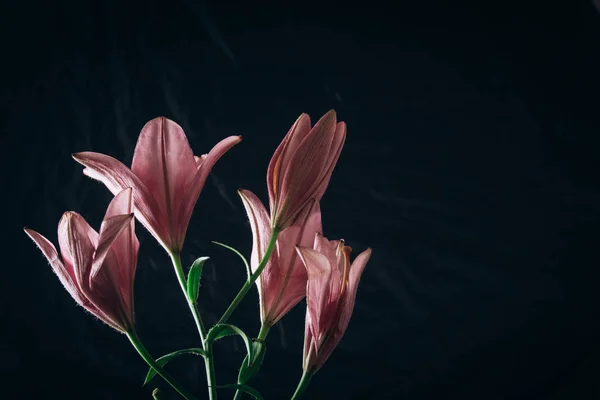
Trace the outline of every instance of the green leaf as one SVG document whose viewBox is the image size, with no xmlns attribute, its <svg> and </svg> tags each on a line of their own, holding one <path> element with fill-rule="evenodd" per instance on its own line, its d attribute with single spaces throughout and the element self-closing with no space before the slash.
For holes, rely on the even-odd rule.
<svg viewBox="0 0 600 400">
<path fill-rule="evenodd" d="M 237 335 L 241 336 L 245 343 L 249 360 L 253 360 L 253 354 L 254 354 L 252 342 L 250 339 L 241 329 L 234 325 L 230 324 L 217 324 L 210 329 L 206 337 L 206 341 L 215 341 L 224 337 L 232 335 Z"/>
<path fill-rule="evenodd" d="M 155 388 L 152 393 L 152 396 L 154 400 L 160 400 L 161 391 L 157 388 Z"/>
<path fill-rule="evenodd" d="M 210 257 L 201 257 L 196 259 L 190 268 L 188 275 L 187 282 L 187 295 L 191 301 L 195 302 L 198 296 L 198 292 L 200 285 L 200 280 L 202 271 L 204 264 Z"/>
<path fill-rule="evenodd" d="M 260 393 L 255 389 L 247 385 L 241 384 L 229 384 L 225 385 L 216 386 L 219 388 L 227 388 L 232 389 L 239 390 L 252 396 L 256 399 L 260 400 L 264 400 L 264 399 Z"/>
<path fill-rule="evenodd" d="M 239 256 L 242 260 L 246 268 L 247 274 L 247 280 L 249 281 L 252 274 L 251 268 L 250 268 L 249 264 L 244 256 L 237 250 L 232 247 L 229 246 L 219 242 L 213 241 L 211 242 L 230 250 Z"/>
<path fill-rule="evenodd" d="M 168 363 L 172 359 L 180 355 L 185 354 L 193 354 L 202 356 L 206 356 L 204 350 L 200 348 L 187 348 L 189 349 L 184 349 L 173 352 L 163 356 L 157 359 L 156 362 L 161 368 Z M 148 384 L 153 378 L 157 373 L 154 368 L 150 368 L 143 384 L 144 385 Z"/>
<path fill-rule="evenodd" d="M 247 382 L 258 373 L 264 358 L 266 351 L 266 345 L 265 341 L 256 339 L 253 342 L 253 358 L 249 363 L 249 359 L 248 354 L 245 358 L 239 371 L 238 378 L 238 383 L 243 384 Z"/>
</svg>

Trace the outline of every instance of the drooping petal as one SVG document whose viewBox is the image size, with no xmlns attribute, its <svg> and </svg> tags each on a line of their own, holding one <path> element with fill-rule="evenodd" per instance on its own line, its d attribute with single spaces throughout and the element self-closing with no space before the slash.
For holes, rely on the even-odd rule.
<svg viewBox="0 0 600 400">
<path fill-rule="evenodd" d="M 225 153 L 242 140 L 241 136 L 231 136 L 222 140 L 214 146 L 208 154 L 202 156 L 194 176 L 182 194 L 182 201 L 175 213 L 175 225 L 176 231 L 175 235 L 178 241 L 179 250 L 183 243 L 192 213 L 201 192 L 205 184 L 207 178 L 215 164 Z M 194 163 L 198 164 L 197 158 Z"/>
<path fill-rule="evenodd" d="M 44 255 L 62 284 L 75 301 L 82 306 L 89 302 L 79 290 L 73 273 L 67 269 L 59 257 L 56 249 L 52 243 L 39 233 L 31 229 L 25 228 L 26 234 L 33 240 Z"/>
<path fill-rule="evenodd" d="M 91 152 L 83 152 L 72 155 L 75 160 L 86 167 L 83 172 L 89 177 L 100 181 L 115 195 L 127 188 L 133 188 L 133 199 L 135 206 L 134 212 L 136 217 L 146 228 L 165 248 L 169 248 L 169 228 L 166 217 L 146 187 L 132 171 L 119 161 L 109 156 L 103 154 Z"/>
</svg>

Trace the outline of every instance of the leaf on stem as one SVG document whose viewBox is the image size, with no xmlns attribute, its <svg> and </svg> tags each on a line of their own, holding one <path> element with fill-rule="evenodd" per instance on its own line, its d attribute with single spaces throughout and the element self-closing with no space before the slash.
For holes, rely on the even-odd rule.
<svg viewBox="0 0 600 400">
<path fill-rule="evenodd" d="M 264 340 L 255 339 L 253 342 L 253 357 L 251 360 L 248 355 L 245 358 L 239 371 L 238 378 L 238 383 L 243 384 L 247 382 L 258 373 L 258 369 L 259 370 L 264 358 L 266 350 L 266 344 Z"/>
<path fill-rule="evenodd" d="M 196 259 L 190 268 L 188 275 L 187 282 L 187 294 L 189 298 L 192 302 L 196 302 L 198 295 L 198 291 L 200 286 L 200 282 L 202 271 L 204 264 L 210 257 L 201 257 Z"/>
<path fill-rule="evenodd" d="M 245 257 L 237 250 L 234 248 L 224 244 L 216 241 L 212 241 L 212 243 L 216 244 L 227 249 L 228 249 L 238 255 L 242 260 L 246 268 L 247 274 L 247 280 L 249 281 L 252 274 L 252 272 L 249 264 Z"/>
<path fill-rule="evenodd" d="M 219 388 L 226 388 L 238 390 L 248 394 L 254 397 L 255 399 L 260 400 L 264 400 L 264 399 L 260 393 L 255 389 L 247 385 L 241 384 L 229 384 L 225 385 L 216 386 Z"/>
<path fill-rule="evenodd" d="M 217 324 L 210 329 L 207 335 L 206 342 L 215 341 L 224 337 L 233 335 L 237 335 L 241 336 L 245 343 L 249 360 L 253 360 L 254 352 L 252 342 L 245 332 L 236 326 L 231 324 Z"/>
<path fill-rule="evenodd" d="M 173 352 L 163 356 L 157 359 L 156 362 L 161 368 L 168 363 L 172 359 L 180 355 L 185 354 L 192 354 L 199 355 L 204 357 L 205 353 L 203 349 L 199 348 L 187 348 L 189 349 L 184 349 Z M 153 378 L 157 373 L 154 368 L 150 368 L 143 384 L 144 385 L 148 384 Z"/>
</svg>

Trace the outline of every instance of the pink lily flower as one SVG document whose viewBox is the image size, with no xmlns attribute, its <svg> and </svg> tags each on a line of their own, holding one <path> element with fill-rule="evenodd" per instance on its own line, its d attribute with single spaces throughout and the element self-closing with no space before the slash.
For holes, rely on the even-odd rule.
<svg viewBox="0 0 600 400">
<path fill-rule="evenodd" d="M 336 114 L 335 110 L 330 110 L 311 128 L 310 116 L 303 114 L 298 118 L 276 150 L 268 166 L 267 179 L 272 225 L 282 230 L 293 224 L 303 209 L 313 200 L 319 202 L 327 187 L 343 146 L 346 135 L 346 124 L 342 122 L 336 122 Z"/>
<path fill-rule="evenodd" d="M 310 246 L 316 233 L 321 231 L 321 216 L 319 203 L 313 200 L 292 226 L 288 227 L 279 234 L 275 248 L 268 262 L 256 282 L 259 291 L 261 321 L 264 326 L 270 327 L 274 325 L 301 300 L 305 297 L 307 277 L 306 270 L 303 265 L 295 250 L 295 245 Z M 250 262 L 252 271 L 256 270 L 263 257 L 273 229 L 268 212 L 257 196 L 247 190 L 239 190 L 240 194 L 248 215 L 253 235 L 253 245 Z"/>
<path fill-rule="evenodd" d="M 219 142 L 210 152 L 199 157 L 194 156 L 183 129 L 176 123 L 164 117 L 151 119 L 142 129 L 135 149 L 131 169 L 112 157 L 103 154 L 91 152 L 81 152 L 73 155 L 74 159 L 85 166 L 84 174 L 105 184 L 114 195 L 127 187 L 133 188 L 134 210 L 135 216 L 170 254 L 177 254 L 181 252 L 189 223 L 194 207 L 214 164 L 230 149 L 241 140 L 241 136 L 230 136 Z"/>
<path fill-rule="evenodd" d="M 25 232 L 37 244 L 65 288 L 79 305 L 116 330 L 123 332 L 131 331 L 134 326 L 133 288 L 139 245 L 134 229 L 132 190 L 128 188 L 116 195 L 109 205 L 98 234 L 77 212 L 65 212 L 58 225 L 58 238 L 62 260 L 53 244 L 38 232 L 25 228 Z"/>
<path fill-rule="evenodd" d="M 343 240 L 335 240 L 331 241 L 317 233 L 314 242 L 313 248 L 300 247 L 296 248 L 308 272 L 308 281 L 306 289 L 307 303 L 303 365 L 304 371 L 311 374 L 316 372 L 325 362 L 329 357 L 347 329 L 353 310 L 359 281 L 363 271 L 371 255 L 371 249 L 366 250 L 358 255 L 351 265 L 350 258 L 351 247 L 345 246 Z"/>
</svg>

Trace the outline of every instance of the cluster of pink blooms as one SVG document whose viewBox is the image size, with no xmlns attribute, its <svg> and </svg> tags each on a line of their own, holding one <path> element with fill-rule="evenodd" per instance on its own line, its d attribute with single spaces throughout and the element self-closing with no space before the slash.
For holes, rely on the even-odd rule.
<svg viewBox="0 0 600 400">
<path fill-rule="evenodd" d="M 135 330 L 134 303 L 134 282 L 139 246 L 133 221 L 138 220 L 171 255 L 181 254 L 192 212 L 214 164 L 229 150 L 241 141 L 240 136 L 231 136 L 219 142 L 206 154 L 195 156 L 181 127 L 167 118 L 161 117 L 150 121 L 143 127 L 136 146 L 131 168 L 110 156 L 92 152 L 83 152 L 72 155 L 74 159 L 85 167 L 84 174 L 103 183 L 114 194 L 97 233 L 79 213 L 66 211 L 58 224 L 58 240 L 60 255 L 52 243 L 38 232 L 25 228 L 26 232 L 42 251 L 63 285 L 78 304 L 116 330 L 126 333 Z M 278 234 L 275 248 L 256 282 L 260 297 L 260 315 L 263 326 L 271 327 L 305 297 L 307 303 L 303 370 L 312 374 L 323 365 L 344 334 L 353 310 L 359 280 L 372 251 L 367 249 L 350 262 L 351 248 L 341 240 L 329 240 L 323 236 L 319 203 L 328 185 L 346 138 L 346 123 L 337 121 L 335 111 L 330 110 L 313 127 L 308 115 L 302 114 L 293 125 L 273 155 L 267 170 L 268 210 L 255 194 L 247 190 L 239 191 L 251 225 L 253 242 L 250 264 L 254 272 L 263 258 L 274 231 Z"/>
</svg>

